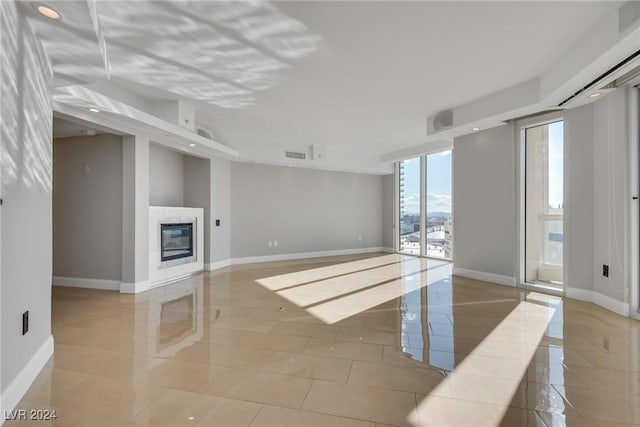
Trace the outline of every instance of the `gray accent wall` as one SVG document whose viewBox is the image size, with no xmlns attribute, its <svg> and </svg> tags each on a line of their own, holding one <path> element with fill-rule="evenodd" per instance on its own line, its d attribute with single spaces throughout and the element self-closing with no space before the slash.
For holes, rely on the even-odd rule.
<svg viewBox="0 0 640 427">
<path fill-rule="evenodd" d="M 593 125 L 586 121 L 582 124 L 593 131 L 593 221 L 593 241 L 594 255 L 592 266 L 594 291 L 619 301 L 627 301 L 628 296 L 625 292 L 628 286 L 631 265 L 627 255 L 631 237 L 629 213 L 631 201 L 628 176 L 628 99 L 629 93 L 625 88 L 619 89 L 593 104 Z M 609 265 L 609 278 L 604 278 L 601 273 L 603 264 Z M 590 267 L 585 265 L 586 270 Z"/>
<path fill-rule="evenodd" d="M 210 159 L 205 159 L 197 158 L 187 155 L 183 155 L 184 167 L 184 207 L 190 207 L 203 208 L 204 220 L 204 263 L 210 263 L 211 208 L 210 173 Z"/>
<path fill-rule="evenodd" d="M 122 264 L 122 137 L 106 134 L 90 137 L 78 137 L 58 139 L 54 141 L 53 186 L 53 276 L 113 280 L 121 281 Z"/>
<path fill-rule="evenodd" d="M 383 247 L 383 176 L 375 175 L 337 172 L 281 166 L 273 166 L 231 162 L 231 213 L 233 220 L 231 227 L 232 242 L 231 253 L 232 258 L 378 247 Z M 278 240 L 278 247 L 269 247 L 268 242 Z"/>
<path fill-rule="evenodd" d="M 183 154 L 176 152 L 155 144 L 150 144 L 149 149 L 149 206 L 165 206 L 180 207 L 184 206 L 184 169 Z"/>
<path fill-rule="evenodd" d="M 225 261 L 231 258 L 231 240 L 232 224 L 236 224 L 237 218 L 231 214 L 231 161 L 218 158 L 212 158 L 210 161 L 211 171 L 210 169 L 211 205 L 211 240 L 210 244 L 211 250 L 209 262 Z M 215 219 L 220 219 L 220 226 L 215 226 Z"/>
<path fill-rule="evenodd" d="M 593 292 L 596 299 L 600 295 L 622 303 L 629 303 L 628 289 L 631 268 L 630 251 L 630 211 L 628 113 L 629 88 L 620 88 L 592 104 L 568 110 L 557 115 L 565 120 L 565 201 L 564 258 L 565 284 L 569 296 L 585 299 L 592 295 L 581 291 Z M 517 275 L 518 265 L 515 205 L 516 159 L 513 148 L 519 143 L 510 124 L 454 139 L 454 212 L 455 238 L 454 267 L 513 277 Z M 602 276 L 602 264 L 609 265 L 609 278 Z"/>
<path fill-rule="evenodd" d="M 52 119 L 51 95 L 52 77 L 49 64 L 40 44 L 26 19 L 18 12 L 16 2 L 1 1 L 0 6 L 0 53 L 0 99 L 0 169 L 1 173 L 0 196 L 4 200 L 0 215 L 0 314 L 1 387 L 3 396 L 21 371 L 51 338 L 52 219 Z M 30 314 L 30 327 L 27 335 L 22 335 L 22 313 L 28 310 Z M 27 384 L 19 383 L 11 387 L 11 393 L 20 393 Z M 28 371 L 22 376 L 31 377 L 34 372 Z M 36 359 L 33 369 L 41 369 Z M 12 404 L 4 399 L 3 405 Z"/>
<path fill-rule="evenodd" d="M 566 286 L 589 291 L 593 290 L 593 271 L 592 262 L 594 255 L 594 235 L 592 231 L 594 227 L 594 181 L 593 158 L 594 151 L 593 138 L 593 104 L 584 106 L 564 112 L 565 126 L 565 169 L 564 177 L 565 181 L 564 204 L 564 246 L 565 250 L 564 261 L 565 265 L 564 274 Z"/>
<path fill-rule="evenodd" d="M 506 125 L 459 137 L 454 139 L 453 160 L 454 253 L 453 260 L 455 268 L 459 268 L 511 277 L 515 277 L 515 203 L 514 134 L 512 125 Z"/>
</svg>

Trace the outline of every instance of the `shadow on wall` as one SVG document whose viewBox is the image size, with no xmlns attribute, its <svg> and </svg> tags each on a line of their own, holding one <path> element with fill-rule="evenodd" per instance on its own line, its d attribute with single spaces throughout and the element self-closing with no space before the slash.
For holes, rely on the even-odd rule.
<svg viewBox="0 0 640 427">
<path fill-rule="evenodd" d="M 111 76 L 227 108 L 240 108 L 252 105 L 255 100 L 254 92 L 268 89 L 277 84 L 283 71 L 294 66 L 295 61 L 319 49 L 321 37 L 313 33 L 300 22 L 283 14 L 273 5 L 267 2 L 100 2 L 97 6 L 100 28 L 106 40 Z M 82 28 L 83 23 L 66 21 L 66 33 L 60 36 L 60 43 L 70 45 L 65 40 L 85 40 L 95 37 Z M 67 75 L 82 74 L 83 60 L 73 60 L 54 65 L 55 74 Z M 79 44 L 80 49 L 95 51 L 95 43 Z M 68 53 L 56 52 L 59 57 L 67 57 Z M 67 49 L 77 52 L 75 44 Z M 70 70 L 70 63 L 79 69 Z"/>
<path fill-rule="evenodd" d="M 51 142 L 52 112 L 50 101 L 49 88 L 45 85 L 48 80 L 33 78 L 24 69 L 41 69 L 47 62 L 46 55 L 40 46 L 32 43 L 27 43 L 23 37 L 16 36 L 24 33 L 25 19 L 19 16 L 17 9 L 2 3 L 2 65 L 2 88 L 0 98 L 2 124 L 1 129 L 2 155 L 2 184 L 4 188 L 24 186 L 28 189 L 40 189 L 48 195 L 52 190 L 52 146 Z M 12 74 L 4 70 L 16 70 Z M 50 69 L 45 72 L 50 74 Z"/>
</svg>

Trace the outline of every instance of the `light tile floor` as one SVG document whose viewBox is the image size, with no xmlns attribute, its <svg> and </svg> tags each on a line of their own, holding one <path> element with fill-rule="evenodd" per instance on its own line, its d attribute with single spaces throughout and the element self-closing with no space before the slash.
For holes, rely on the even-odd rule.
<svg viewBox="0 0 640 427">
<path fill-rule="evenodd" d="M 56 422 L 33 421 L 32 425 L 99 426 L 396 426 L 616 426 L 640 425 L 640 322 L 617 316 L 594 305 L 451 276 L 451 264 L 391 253 L 232 266 L 137 295 L 59 287 L 53 290 L 53 331 L 56 352 L 18 407 L 24 409 L 56 409 Z M 31 424 L 27 422 L 7 421 L 6 426 Z"/>
</svg>

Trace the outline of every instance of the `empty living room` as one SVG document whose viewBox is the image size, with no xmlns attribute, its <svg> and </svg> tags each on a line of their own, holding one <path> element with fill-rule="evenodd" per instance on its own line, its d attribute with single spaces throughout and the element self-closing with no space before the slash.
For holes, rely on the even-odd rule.
<svg viewBox="0 0 640 427">
<path fill-rule="evenodd" d="M 1 0 L 0 13 L 0 426 L 428 427 L 469 426 L 498 427 L 640 427 L 640 1 L 557 1 Z"/>
</svg>

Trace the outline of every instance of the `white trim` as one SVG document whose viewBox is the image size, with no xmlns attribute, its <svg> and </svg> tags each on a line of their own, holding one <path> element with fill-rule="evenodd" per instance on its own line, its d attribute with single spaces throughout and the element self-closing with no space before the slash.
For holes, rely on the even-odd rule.
<svg viewBox="0 0 640 427">
<path fill-rule="evenodd" d="M 224 260 L 218 261 L 207 264 L 204 265 L 204 267 L 205 271 L 211 271 L 226 267 L 231 265 L 232 264 L 231 259 L 226 259 Z"/>
<path fill-rule="evenodd" d="M 453 275 L 469 278 L 482 281 L 498 284 L 512 287 L 516 287 L 516 278 L 511 276 L 501 275 L 479 271 L 455 267 L 453 269 Z"/>
<path fill-rule="evenodd" d="M 370 248 L 361 248 L 337 250 L 310 252 L 305 252 L 289 254 L 282 254 L 262 256 L 235 258 L 230 259 L 232 265 L 278 261 L 291 260 L 309 258 L 325 257 L 345 255 L 360 254 L 376 252 L 385 252 L 385 247 L 372 247 Z"/>
<path fill-rule="evenodd" d="M 150 289 L 149 281 L 142 281 L 140 282 L 132 283 L 128 283 L 122 282 L 120 286 L 120 293 L 126 293 L 133 294 L 142 292 Z"/>
<path fill-rule="evenodd" d="M 580 289 L 578 288 L 566 288 L 566 296 L 570 298 L 593 303 L 624 317 L 629 317 L 630 312 L 630 308 L 629 304 L 615 299 L 594 291 Z"/>
<path fill-rule="evenodd" d="M 2 408 L 3 412 L 13 410 L 21 400 L 45 365 L 53 354 L 54 350 L 54 340 L 52 335 L 49 336 L 30 359 L 23 367 L 18 374 L 7 387 L 4 391 L 1 398 L 3 406 Z M 4 423 L 4 415 L 0 421 Z"/>
<path fill-rule="evenodd" d="M 282 254 L 261 256 L 234 258 L 219 261 L 205 265 L 205 271 L 211 271 L 231 265 L 237 265 L 266 262 L 293 260 L 299 259 L 325 257 L 371 253 L 377 252 L 394 253 L 394 248 L 384 247 L 371 247 L 369 248 L 361 248 L 338 250 L 296 253 L 292 254 Z"/>
<path fill-rule="evenodd" d="M 639 199 L 632 200 L 630 202 L 629 214 L 630 222 L 630 239 L 629 258 L 630 280 L 629 284 L 630 290 L 630 314 L 632 318 L 640 319 L 640 268 L 639 264 L 640 254 L 640 233 L 639 229 L 640 221 Z M 639 166 L 640 155 L 639 151 L 640 145 L 640 132 L 638 132 L 640 125 L 640 89 L 636 88 L 632 88 L 628 99 L 629 103 L 628 113 L 629 115 L 629 171 L 630 195 L 638 197 L 640 189 L 640 175 Z"/>
<path fill-rule="evenodd" d="M 117 280 L 109 280 L 88 278 L 52 276 L 52 286 L 60 286 L 84 288 L 104 290 L 119 291 L 121 287 L 121 282 Z"/>
</svg>

